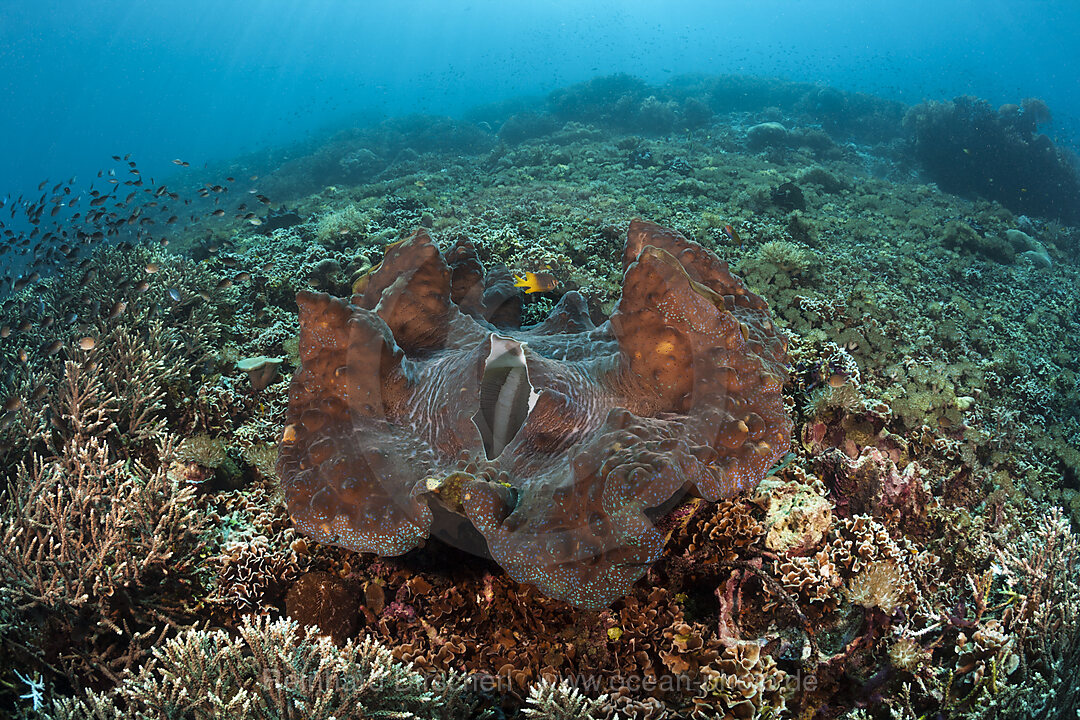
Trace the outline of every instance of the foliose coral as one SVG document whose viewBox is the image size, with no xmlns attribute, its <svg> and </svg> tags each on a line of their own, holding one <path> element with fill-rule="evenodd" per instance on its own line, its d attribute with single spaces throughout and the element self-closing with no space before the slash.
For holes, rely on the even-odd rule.
<svg viewBox="0 0 1080 720">
<path fill-rule="evenodd" d="M 423 230 L 389 248 L 381 265 L 357 283 L 351 302 L 312 293 L 300 293 L 302 368 L 294 375 L 278 467 L 295 525 L 318 541 L 385 555 L 404 554 L 431 534 L 480 554 L 490 554 L 512 577 L 581 607 L 601 607 L 622 596 L 659 556 L 667 537 L 656 523 L 690 493 L 714 502 L 753 487 L 787 449 L 791 427 L 780 394 L 785 377 L 786 339 L 774 328 L 765 301 L 747 290 L 716 256 L 673 231 L 635 220 L 626 239 L 622 296 L 609 321 L 595 327 L 578 292 L 566 292 L 544 322 L 525 328 L 498 326 L 506 272 L 484 273 L 466 245 L 451 248 L 448 262 Z"/>
</svg>

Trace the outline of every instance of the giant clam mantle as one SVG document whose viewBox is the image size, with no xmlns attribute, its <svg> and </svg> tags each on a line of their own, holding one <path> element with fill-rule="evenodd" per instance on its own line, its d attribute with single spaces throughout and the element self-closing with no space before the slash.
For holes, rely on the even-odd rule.
<svg viewBox="0 0 1080 720">
<path fill-rule="evenodd" d="M 501 267 L 485 273 L 469 243 L 460 241 L 443 256 L 424 230 L 387 249 L 384 262 L 358 284 L 350 301 L 308 291 L 299 294 L 302 367 L 294 374 L 278 466 L 291 515 L 297 528 L 318 541 L 381 555 L 403 554 L 431 536 L 491 557 L 514 578 L 580 607 L 603 607 L 624 594 L 660 555 L 666 540 L 663 518 L 690 496 L 715 501 L 751 489 L 788 449 L 791 425 L 780 394 L 786 375 L 786 341 L 771 321 L 766 303 L 747 289 L 714 254 L 674 232 L 637 219 L 630 224 L 625 248 L 622 296 L 609 320 L 594 327 L 580 293 L 567 292 L 544 322 L 520 329 L 512 277 Z"/>
</svg>

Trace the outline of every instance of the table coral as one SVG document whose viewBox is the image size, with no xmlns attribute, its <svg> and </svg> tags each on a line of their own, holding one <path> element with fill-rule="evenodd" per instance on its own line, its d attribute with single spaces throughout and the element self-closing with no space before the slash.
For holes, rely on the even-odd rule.
<svg viewBox="0 0 1080 720">
<path fill-rule="evenodd" d="M 355 285 L 351 301 L 309 292 L 299 293 L 302 367 L 294 374 L 278 467 L 294 524 L 317 541 L 381 555 L 403 554 L 432 536 L 493 559 L 513 578 L 580 607 L 603 607 L 625 594 L 661 554 L 667 536 L 656 524 L 689 493 L 713 502 L 749 490 L 788 449 L 791 426 L 779 393 L 786 377 L 786 340 L 773 325 L 766 303 L 747 289 L 714 254 L 674 232 L 636 219 L 630 226 L 624 251 L 623 293 L 609 321 L 594 327 L 580 293 L 566 292 L 544 322 L 523 328 L 500 324 L 517 312 L 503 313 L 505 273 L 501 269 L 480 275 L 472 246 L 460 241 L 444 256 L 424 230 L 388 248 L 383 262 Z"/>
</svg>

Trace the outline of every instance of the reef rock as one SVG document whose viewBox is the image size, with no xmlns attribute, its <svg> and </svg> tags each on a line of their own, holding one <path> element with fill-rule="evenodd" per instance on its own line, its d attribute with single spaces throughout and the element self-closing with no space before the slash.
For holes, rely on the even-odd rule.
<svg viewBox="0 0 1080 720">
<path fill-rule="evenodd" d="M 773 324 L 765 301 L 747 290 L 715 255 L 673 231 L 635 219 L 625 245 L 623 293 L 609 321 L 594 327 L 580 293 L 566 292 L 543 323 L 516 328 L 517 300 L 507 294 L 505 268 L 485 273 L 470 245 L 459 243 L 443 255 L 423 229 L 387 249 L 384 262 L 357 283 L 350 301 L 308 291 L 299 294 L 301 367 L 293 377 L 277 467 L 295 527 L 320 542 L 382 555 L 403 554 L 432 536 L 495 560 L 512 578 L 580 607 L 602 608 L 626 593 L 660 555 L 667 538 L 662 519 L 689 496 L 715 501 L 749 490 L 788 449 L 791 427 L 780 393 L 786 377 L 786 340 Z"/>
<path fill-rule="evenodd" d="M 752 500 L 766 510 L 765 526 L 767 530 L 765 547 L 782 555 L 803 553 L 820 545 L 832 524 L 832 505 L 824 496 L 824 487 L 820 493 L 811 485 L 771 477 L 762 482 L 756 489 Z"/>
<path fill-rule="evenodd" d="M 761 149 L 768 147 L 779 147 L 786 146 L 789 141 L 789 131 L 781 124 L 777 122 L 764 122 L 750 127 L 747 131 L 747 141 L 750 148 Z"/>
</svg>

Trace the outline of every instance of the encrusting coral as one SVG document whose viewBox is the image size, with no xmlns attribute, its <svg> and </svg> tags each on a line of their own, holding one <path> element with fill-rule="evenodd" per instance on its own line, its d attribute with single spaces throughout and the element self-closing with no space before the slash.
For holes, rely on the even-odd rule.
<svg viewBox="0 0 1080 720">
<path fill-rule="evenodd" d="M 715 255 L 674 232 L 646 222 L 633 221 L 625 245 L 623 294 L 609 321 L 595 328 L 578 293 L 568 291 L 542 323 L 525 328 L 495 326 L 505 273 L 478 274 L 465 245 L 451 249 L 452 268 L 423 230 L 389 249 L 380 267 L 357 283 L 351 303 L 325 295 L 299 294 L 302 366 L 293 379 L 278 467 L 295 526 L 319 541 L 383 555 L 402 554 L 432 535 L 493 558 L 514 578 L 581 607 L 603 607 L 624 594 L 660 555 L 667 536 L 656 524 L 690 493 L 714 502 L 752 488 L 787 450 L 791 427 L 780 394 L 785 377 L 786 340 L 774 327 L 764 300 L 749 292 Z"/>
</svg>

